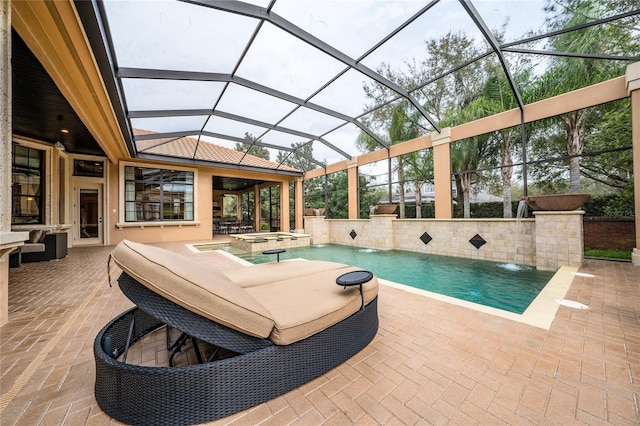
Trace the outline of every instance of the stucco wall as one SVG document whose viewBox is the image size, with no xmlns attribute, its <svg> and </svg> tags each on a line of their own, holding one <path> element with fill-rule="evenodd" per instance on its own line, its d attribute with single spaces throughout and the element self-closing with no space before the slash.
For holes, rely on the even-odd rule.
<svg viewBox="0 0 640 426">
<path fill-rule="evenodd" d="M 196 195 L 197 203 L 197 217 L 200 224 L 168 225 L 159 223 L 155 224 L 149 223 L 142 225 L 119 227 L 119 215 L 120 203 L 118 166 L 116 172 L 110 174 L 109 193 L 109 205 L 110 219 L 108 237 L 109 235 L 108 245 L 114 245 L 125 239 L 146 243 L 177 241 L 206 241 L 212 239 L 212 173 L 205 170 L 198 170 L 197 177 L 198 186 Z"/>
<path fill-rule="evenodd" d="M 204 241 L 211 241 L 213 234 L 212 212 L 213 204 L 213 197 L 212 180 L 214 176 L 221 176 L 245 178 L 268 182 L 277 182 L 276 179 L 288 179 L 288 177 L 256 172 L 199 167 L 188 170 L 197 170 L 197 185 L 195 199 L 197 203 L 197 214 L 195 218 L 198 223 L 168 223 L 164 222 L 124 223 L 123 217 L 120 213 L 123 204 L 120 199 L 124 196 L 120 193 L 121 179 L 121 165 L 112 166 L 108 187 L 109 194 L 108 201 L 109 220 L 107 236 L 109 245 L 114 245 L 124 239 L 128 239 L 139 242 L 148 243 L 178 241 L 187 241 L 191 242 Z M 126 164 L 138 164 L 144 167 L 176 168 L 172 165 L 130 161 Z"/>
</svg>

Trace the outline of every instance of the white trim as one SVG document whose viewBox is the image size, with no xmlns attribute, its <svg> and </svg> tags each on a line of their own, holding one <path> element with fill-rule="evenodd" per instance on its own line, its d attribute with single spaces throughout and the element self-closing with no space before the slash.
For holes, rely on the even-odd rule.
<svg viewBox="0 0 640 426">
<path fill-rule="evenodd" d="M 106 245 L 105 226 L 104 222 L 105 212 L 104 200 L 105 200 L 106 185 L 102 182 L 85 180 L 86 179 L 74 179 L 73 198 L 75 206 L 73 210 L 73 225 L 71 234 L 73 241 L 73 246 L 102 245 Z M 94 237 L 83 239 L 80 234 L 81 233 L 80 202 L 80 194 L 83 189 L 88 190 L 96 190 L 100 196 L 99 207 L 98 211 L 100 215 L 98 225 L 98 237 Z"/>
<path fill-rule="evenodd" d="M 189 167 L 152 163 L 120 161 L 119 166 L 118 193 L 118 221 L 115 225 L 120 231 L 124 228 L 137 227 L 143 229 L 146 227 L 158 227 L 163 228 L 166 226 L 176 226 L 180 227 L 187 226 L 194 226 L 199 227 L 200 223 L 198 215 L 198 196 L 199 192 L 198 183 L 198 169 Z M 175 170 L 193 172 L 193 212 L 194 218 L 190 221 L 179 221 L 127 222 L 125 219 L 125 196 L 124 192 L 125 184 L 125 175 L 124 168 L 127 166 L 142 167 L 147 168 L 167 170 Z"/>
<path fill-rule="evenodd" d="M 71 186 L 70 172 L 69 171 L 70 157 L 68 153 L 64 152 L 59 152 L 58 163 L 58 175 L 63 177 L 59 183 L 63 186 L 64 199 L 61 195 L 61 188 L 58 188 L 58 223 L 72 224 L 72 216 L 70 208 L 71 202 L 70 196 Z M 60 217 L 60 210 L 59 206 L 61 202 L 64 204 L 64 217 Z M 60 162 L 64 162 L 65 167 L 61 170 L 60 166 Z M 68 239 L 68 244 L 71 244 L 71 238 Z"/>
<path fill-rule="evenodd" d="M 158 227 L 162 228 L 167 227 L 172 227 L 176 226 L 180 228 L 183 227 L 193 226 L 198 227 L 201 225 L 200 221 L 157 221 L 145 222 L 142 221 L 138 222 L 119 222 L 115 225 L 120 231 L 124 228 L 131 228 L 138 227 L 143 230 L 146 227 Z"/>
<path fill-rule="evenodd" d="M 83 154 L 69 154 L 67 161 L 67 174 L 70 184 L 67 196 L 68 203 L 67 205 L 68 209 L 67 213 L 72 220 L 73 225 L 75 224 L 77 214 L 75 204 L 78 200 L 78 194 L 77 190 L 84 185 L 101 184 L 102 212 L 102 225 L 101 230 L 102 240 L 101 245 L 107 245 L 110 237 L 109 232 L 109 209 L 110 209 L 108 196 L 109 188 L 109 165 L 110 161 L 107 157 Z M 74 160 L 95 161 L 99 161 L 103 162 L 103 177 L 74 176 Z M 69 238 L 73 245 L 84 245 L 75 234 L 76 230 L 74 225 Z"/>
</svg>

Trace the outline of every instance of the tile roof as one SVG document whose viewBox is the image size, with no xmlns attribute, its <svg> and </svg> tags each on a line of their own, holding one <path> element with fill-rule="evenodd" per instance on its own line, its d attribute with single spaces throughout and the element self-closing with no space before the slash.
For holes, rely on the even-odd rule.
<svg viewBox="0 0 640 426">
<path fill-rule="evenodd" d="M 275 170 L 294 171 L 301 172 L 300 170 L 281 164 L 218 145 L 208 141 L 186 136 L 179 138 L 162 138 L 147 140 L 136 140 L 136 146 L 139 152 L 181 158 L 186 158 L 213 162 L 246 166 Z M 146 130 L 133 128 L 134 136 L 154 134 L 155 132 Z M 195 157 L 193 153 L 197 150 Z"/>
</svg>

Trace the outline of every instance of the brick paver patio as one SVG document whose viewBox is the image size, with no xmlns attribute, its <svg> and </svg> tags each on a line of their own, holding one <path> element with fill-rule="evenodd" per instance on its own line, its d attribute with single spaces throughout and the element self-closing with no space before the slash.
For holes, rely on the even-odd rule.
<svg viewBox="0 0 640 426">
<path fill-rule="evenodd" d="M 593 424 L 638 425 L 640 421 L 640 269 L 627 263 L 587 261 L 575 278 L 566 297 L 589 305 L 589 311 L 561 307 L 549 331 L 382 285 L 379 294 L 380 329 L 373 342 L 346 363 L 302 387 L 269 402 L 222 420 L 215 424 L 306 424 Z M 94 375 L 92 344 L 98 330 L 112 318 L 131 305 L 114 283 L 119 271 L 111 264 L 112 288 L 107 281 L 108 247 L 70 249 L 68 257 L 56 262 L 30 263 L 10 271 L 10 322 L 0 329 L 1 400 L 0 424 L 5 425 L 89 425 L 115 423 L 99 409 L 93 395 Z M 216 252 L 191 254 L 222 268 L 237 267 L 234 262 Z M 163 244 L 184 254 L 190 251 L 181 243 Z M 167 359 L 160 351 L 156 356 L 158 363 Z"/>
</svg>

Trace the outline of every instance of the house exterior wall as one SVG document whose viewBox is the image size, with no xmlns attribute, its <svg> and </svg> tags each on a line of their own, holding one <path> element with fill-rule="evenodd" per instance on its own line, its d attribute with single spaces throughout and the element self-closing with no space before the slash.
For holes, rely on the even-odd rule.
<svg viewBox="0 0 640 426">
<path fill-rule="evenodd" d="M 108 237 L 107 244 L 114 245 L 125 239 L 146 243 L 151 243 L 177 241 L 211 241 L 213 234 L 213 198 L 212 179 L 216 176 L 234 177 L 261 180 L 281 185 L 284 181 L 288 195 L 288 182 L 289 176 L 206 167 L 185 167 L 194 171 L 196 176 L 195 200 L 196 204 L 196 214 L 193 221 L 153 222 L 124 222 L 124 196 L 122 192 L 123 182 L 123 165 L 138 165 L 144 167 L 154 167 L 168 169 L 176 168 L 176 164 L 168 164 L 133 161 L 127 161 L 117 165 L 112 164 L 108 187 L 109 197 L 109 225 L 106 233 Z M 286 219 L 287 227 L 289 215 L 283 213 L 282 218 Z M 288 209 L 289 203 L 282 203 L 282 209 Z"/>
<path fill-rule="evenodd" d="M 125 239 L 146 243 L 151 243 L 177 241 L 199 241 L 212 240 L 212 171 L 201 168 L 195 168 L 197 188 L 195 192 L 195 198 L 197 205 L 196 220 L 182 223 L 178 221 L 167 223 L 161 221 L 149 222 L 124 223 L 121 219 L 121 209 L 123 209 L 123 195 L 120 190 L 121 176 L 121 166 L 114 166 L 116 170 L 110 174 L 109 187 L 109 200 L 110 224 L 106 232 L 108 245 L 114 245 Z M 140 163 L 143 167 L 171 168 L 172 165 Z"/>
</svg>

